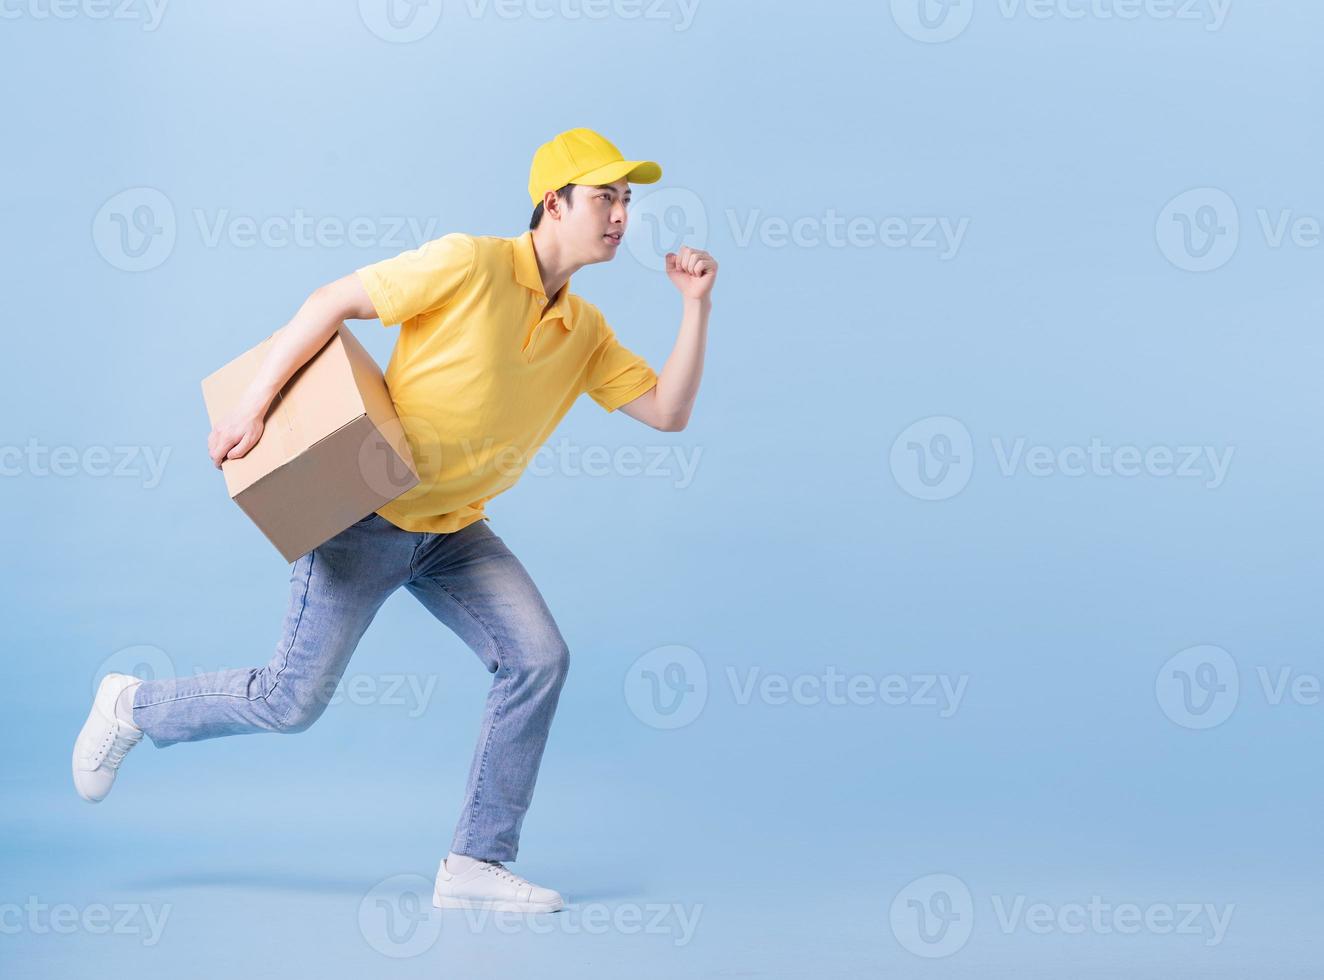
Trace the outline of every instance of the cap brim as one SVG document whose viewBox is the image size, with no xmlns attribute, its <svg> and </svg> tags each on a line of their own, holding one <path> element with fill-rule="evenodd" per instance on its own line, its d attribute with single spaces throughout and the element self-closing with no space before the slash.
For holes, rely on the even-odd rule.
<svg viewBox="0 0 1324 980">
<path fill-rule="evenodd" d="M 647 184 L 657 182 L 662 176 L 661 166 L 654 161 L 616 161 L 582 175 L 574 180 L 575 184 L 600 185 L 613 183 L 624 177 L 631 183 Z"/>
</svg>

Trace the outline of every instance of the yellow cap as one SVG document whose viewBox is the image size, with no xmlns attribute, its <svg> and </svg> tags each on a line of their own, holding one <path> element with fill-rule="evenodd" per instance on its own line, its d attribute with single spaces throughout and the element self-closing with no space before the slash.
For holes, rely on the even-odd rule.
<svg viewBox="0 0 1324 980">
<path fill-rule="evenodd" d="M 661 167 L 654 161 L 626 161 L 616 146 L 599 134 L 587 128 L 576 128 L 561 133 L 539 147 L 534 156 L 530 172 L 529 191 L 534 206 L 541 203 L 546 192 L 572 183 L 598 185 L 613 183 L 623 177 L 634 183 L 653 183 L 661 178 Z"/>
</svg>

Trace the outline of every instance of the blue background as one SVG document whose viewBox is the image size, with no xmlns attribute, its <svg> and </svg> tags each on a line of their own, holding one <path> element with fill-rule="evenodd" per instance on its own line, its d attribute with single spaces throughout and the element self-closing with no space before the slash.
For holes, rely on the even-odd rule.
<svg viewBox="0 0 1324 980">
<path fill-rule="evenodd" d="M 903 1 L 823 4 L 702 0 L 683 31 L 676 4 L 656 8 L 670 19 L 578 16 L 573 0 L 473 11 L 451 0 L 435 28 L 406 43 L 386 39 L 373 2 L 171 4 L 150 31 L 144 18 L 44 17 L 45 3 L 11 0 L 0 26 L 6 105 L 1 278 L 8 306 L 2 446 L 143 447 L 169 455 L 159 483 L 144 476 L 50 475 L 10 451 L 3 493 L 5 656 L 0 968 L 6 976 L 261 976 L 1308 977 L 1321 971 L 1320 703 L 1267 694 L 1256 670 L 1319 678 L 1321 250 L 1268 238 L 1256 211 L 1321 217 L 1320 5 L 1233 2 L 1225 23 L 1157 17 L 1035 16 L 982 0 L 962 33 L 940 44 L 913 38 Z M 488 506 L 493 525 L 538 581 L 570 644 L 573 661 L 515 870 L 564 892 L 573 906 L 548 926 L 418 911 L 452 830 L 489 677 L 468 650 L 403 591 L 388 601 L 357 651 L 346 681 L 435 685 L 426 705 L 347 697 L 300 738 L 262 736 L 135 750 L 108 801 L 88 807 L 69 786 L 68 755 L 100 674 L 147 660 L 182 673 L 265 664 L 280 633 L 289 568 L 232 502 L 208 459 L 200 379 L 283 324 L 314 286 L 418 242 L 388 235 L 384 219 L 409 216 L 444 231 L 515 235 L 527 227 L 527 162 L 540 141 L 583 125 L 665 168 L 653 202 L 689 200 L 681 225 L 720 260 L 702 394 L 686 431 L 661 434 L 581 399 L 552 442 L 702 453 L 688 486 L 672 476 L 533 474 Z M 661 368 L 680 322 L 676 292 L 650 263 L 638 213 L 629 250 L 574 277 L 627 344 Z M 1233 456 L 1225 479 L 1004 471 L 996 446 L 1205 446 Z M 1004 928 L 994 908 L 1033 902 L 1235 906 L 1226 936 Z M 966 678 L 960 707 L 738 696 L 748 674 L 819 678 L 830 668 L 850 677 Z M 812 227 L 832 213 L 846 218 L 969 221 L 960 249 L 777 243 L 776 220 Z M 1219 725 L 1193 727 L 1165 685 L 1170 657 L 1203 643 L 1227 650 L 1240 691 Z M 137 187 L 164 194 L 176 238 L 152 268 L 128 271 L 102 207 Z M 671 645 L 694 651 L 708 694 L 679 728 L 643 709 L 637 658 Z M 1200 187 L 1222 191 L 1225 264 L 1200 272 L 1172 248 L 1169 201 Z M 947 946 L 907 949 L 905 896 L 935 873 L 956 876 L 973 900 Z M 370 244 L 207 241 L 218 221 L 290 219 L 299 212 L 378 228 Z M 168 919 L 154 944 L 139 932 L 49 931 L 31 906 L 146 906 Z M 907 426 L 939 461 L 938 416 L 971 436 L 945 500 L 918 499 Z M 676 905 L 698 920 L 692 934 L 592 927 L 586 912 Z M 371 320 L 354 328 L 384 366 L 396 333 Z"/>
</svg>

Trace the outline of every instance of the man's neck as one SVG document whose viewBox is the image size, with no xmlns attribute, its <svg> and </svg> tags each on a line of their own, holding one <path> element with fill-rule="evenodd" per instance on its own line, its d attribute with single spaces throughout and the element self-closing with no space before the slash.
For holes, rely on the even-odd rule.
<svg viewBox="0 0 1324 980">
<path fill-rule="evenodd" d="M 545 294 L 549 299 L 553 298 L 569 279 L 581 267 L 570 263 L 564 257 L 562 251 L 552 234 L 545 232 L 541 227 L 533 230 L 532 236 L 536 261 Z"/>
</svg>

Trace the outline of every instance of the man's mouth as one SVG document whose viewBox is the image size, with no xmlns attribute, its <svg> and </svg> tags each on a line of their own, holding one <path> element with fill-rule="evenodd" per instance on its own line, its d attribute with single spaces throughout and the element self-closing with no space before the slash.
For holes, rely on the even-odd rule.
<svg viewBox="0 0 1324 980">
<path fill-rule="evenodd" d="M 620 245 L 622 238 L 622 233 L 609 233 L 603 236 L 606 240 L 614 245 Z"/>
</svg>

